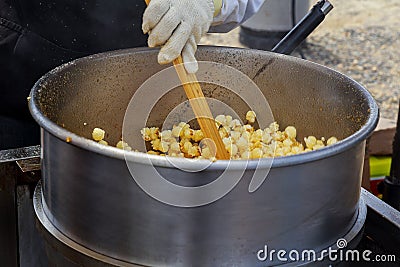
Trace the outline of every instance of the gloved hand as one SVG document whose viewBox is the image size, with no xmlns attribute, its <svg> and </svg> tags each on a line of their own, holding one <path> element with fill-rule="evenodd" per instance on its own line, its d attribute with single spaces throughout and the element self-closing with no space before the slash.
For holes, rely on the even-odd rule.
<svg viewBox="0 0 400 267">
<path fill-rule="evenodd" d="M 195 53 L 197 49 L 197 45 L 200 41 L 201 37 L 208 31 L 213 19 L 215 9 L 213 0 L 151 0 L 143 16 L 143 21 L 142 28 L 144 33 L 149 33 L 148 43 L 149 47 L 162 46 L 158 56 L 158 63 L 163 64 L 170 63 L 182 53 L 183 62 L 188 73 L 195 73 L 198 69 L 198 65 L 195 57 Z"/>
</svg>

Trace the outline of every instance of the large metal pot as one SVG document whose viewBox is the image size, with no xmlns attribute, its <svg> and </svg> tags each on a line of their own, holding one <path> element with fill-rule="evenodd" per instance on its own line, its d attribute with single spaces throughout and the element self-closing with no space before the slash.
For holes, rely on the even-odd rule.
<svg viewBox="0 0 400 267">
<path fill-rule="evenodd" d="M 337 239 L 346 235 L 357 221 L 365 141 L 378 122 L 378 108 L 372 97 L 362 86 L 346 76 L 325 67 L 296 58 L 263 51 L 218 47 L 201 47 L 197 54 L 199 59 L 220 62 L 234 67 L 251 77 L 268 100 L 275 118 L 282 126 L 295 125 L 301 138 L 308 135 L 335 136 L 344 140 L 334 145 L 314 152 L 275 159 L 267 180 L 253 193 L 248 193 L 248 186 L 258 162 L 250 162 L 241 180 L 234 189 L 221 199 L 207 205 L 191 208 L 174 207 L 160 202 L 147 195 L 133 180 L 125 163 L 125 157 L 145 175 L 149 165 L 144 161 L 145 155 L 100 145 L 90 139 L 92 127 L 105 126 L 109 133 L 108 139 L 117 142 L 120 137 L 125 110 L 136 89 L 149 77 L 163 68 L 156 61 L 157 49 L 136 49 L 111 52 L 80 59 L 53 70 L 38 81 L 31 92 L 30 106 L 32 114 L 43 129 L 42 138 L 43 208 L 48 219 L 61 233 L 90 250 L 124 262 L 155 266 L 265 266 L 276 262 L 260 262 L 256 253 L 266 245 L 272 249 L 313 249 L 317 252 L 336 243 Z M 154 156 L 151 160 L 158 171 L 166 175 L 171 182 L 193 186 L 209 182 L 226 169 L 228 161 L 217 161 L 201 172 L 186 172 L 178 169 L 164 157 Z M 164 99 L 150 118 L 150 124 L 160 123 L 169 111 L 186 97 L 179 88 Z M 203 86 L 206 95 L 219 98 L 240 114 L 245 114 L 247 107 L 239 104 L 237 97 L 213 86 Z M 261 160 L 257 168 L 269 168 L 268 164 Z M 186 163 L 188 168 L 195 167 L 196 163 Z M 232 166 L 241 162 L 231 162 Z"/>
</svg>

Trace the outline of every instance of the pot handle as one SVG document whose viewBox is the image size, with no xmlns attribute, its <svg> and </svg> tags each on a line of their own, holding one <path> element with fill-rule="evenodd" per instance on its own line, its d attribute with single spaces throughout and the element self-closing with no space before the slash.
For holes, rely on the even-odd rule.
<svg viewBox="0 0 400 267">
<path fill-rule="evenodd" d="M 322 0 L 317 2 L 310 11 L 306 14 L 304 18 L 296 24 L 293 29 L 270 51 L 287 55 L 293 52 L 293 51 L 301 42 L 305 40 L 310 33 L 322 22 L 327 14 L 333 9 L 333 5 L 327 0 Z"/>
</svg>

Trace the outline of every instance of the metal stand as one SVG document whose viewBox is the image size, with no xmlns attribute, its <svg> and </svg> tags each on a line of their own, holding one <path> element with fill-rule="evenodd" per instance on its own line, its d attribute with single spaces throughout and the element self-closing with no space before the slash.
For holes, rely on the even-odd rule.
<svg viewBox="0 0 400 267">
<path fill-rule="evenodd" d="M 20 266 L 24 267 L 47 266 L 47 257 L 44 248 L 44 244 L 40 235 L 35 226 L 36 222 L 32 202 L 34 189 L 41 176 L 39 160 L 40 146 L 29 147 L 0 151 L 0 266 Z"/>
</svg>

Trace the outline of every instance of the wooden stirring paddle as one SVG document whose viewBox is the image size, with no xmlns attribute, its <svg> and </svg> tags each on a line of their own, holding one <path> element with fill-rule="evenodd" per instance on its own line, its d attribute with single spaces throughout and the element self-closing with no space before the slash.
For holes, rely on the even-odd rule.
<svg viewBox="0 0 400 267">
<path fill-rule="evenodd" d="M 182 56 L 181 55 L 173 61 L 174 66 L 177 73 L 187 96 L 200 127 L 204 135 L 206 144 L 211 150 L 216 149 L 216 159 L 230 159 L 229 151 L 227 151 L 216 126 L 216 124 L 203 92 L 195 74 L 187 73 L 186 69 L 184 68 Z M 150 0 L 145 0 L 147 6 L 150 2 Z M 212 140 L 215 145 L 215 148 L 211 141 Z"/>
</svg>

